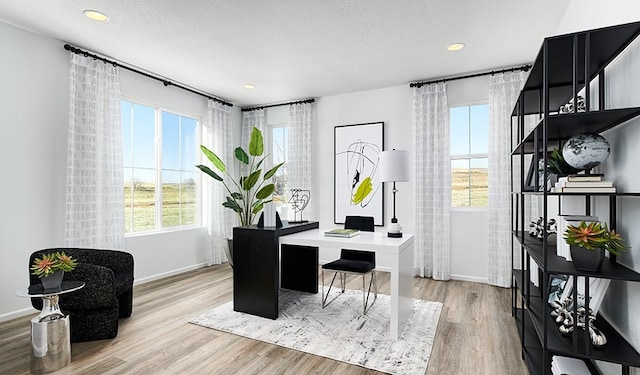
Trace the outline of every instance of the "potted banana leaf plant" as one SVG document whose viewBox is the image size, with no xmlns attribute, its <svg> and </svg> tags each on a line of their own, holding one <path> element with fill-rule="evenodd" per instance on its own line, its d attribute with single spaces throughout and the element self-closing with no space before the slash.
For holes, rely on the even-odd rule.
<svg viewBox="0 0 640 375">
<path fill-rule="evenodd" d="M 215 180 L 223 184 L 228 194 L 222 205 L 235 212 L 242 226 L 252 225 L 255 219 L 261 212 L 266 204 L 271 202 L 271 197 L 276 186 L 269 181 L 284 163 L 277 164 L 263 173 L 263 164 L 268 155 L 264 155 L 264 142 L 261 130 L 254 127 L 251 133 L 247 151 L 241 147 L 237 147 L 234 151 L 235 159 L 240 162 L 240 178 L 236 179 L 229 174 L 226 164 L 212 151 L 203 145 L 200 146 L 203 153 L 211 163 L 217 172 L 205 165 L 197 165 L 196 167 Z M 227 257 L 232 266 L 232 243 L 229 243 L 229 251 Z"/>
</svg>

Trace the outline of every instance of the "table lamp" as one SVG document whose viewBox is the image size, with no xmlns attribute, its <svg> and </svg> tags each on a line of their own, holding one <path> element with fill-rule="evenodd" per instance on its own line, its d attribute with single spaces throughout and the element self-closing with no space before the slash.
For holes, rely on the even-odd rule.
<svg viewBox="0 0 640 375">
<path fill-rule="evenodd" d="M 382 151 L 380 155 L 379 165 L 380 169 L 380 180 L 383 182 L 393 182 L 393 218 L 391 219 L 391 223 L 388 227 L 388 237 L 392 237 L 397 238 L 402 237 L 402 227 L 398 224 L 398 220 L 396 217 L 396 194 L 398 191 L 396 187 L 396 182 L 403 182 L 409 180 L 409 165 L 408 152 L 405 150 L 397 150 L 393 149 L 392 151 Z"/>
</svg>

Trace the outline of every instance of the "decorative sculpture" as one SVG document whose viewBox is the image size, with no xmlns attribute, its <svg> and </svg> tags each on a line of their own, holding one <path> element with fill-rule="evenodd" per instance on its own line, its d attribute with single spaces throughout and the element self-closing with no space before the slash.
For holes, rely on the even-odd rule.
<svg viewBox="0 0 640 375">
<path fill-rule="evenodd" d="M 309 202 L 310 198 L 310 190 L 305 190 L 297 188 L 290 189 L 291 196 L 287 203 L 290 203 L 294 213 L 293 217 L 293 221 L 288 221 L 291 223 L 303 223 L 309 220 L 302 220 L 302 212 L 306 207 Z M 297 216 L 299 212 L 299 220 Z"/>
<path fill-rule="evenodd" d="M 543 239 L 544 228 L 545 226 L 543 217 L 539 217 L 537 221 L 532 221 L 529 225 L 530 229 L 528 233 L 530 236 L 535 237 L 539 239 Z M 555 234 L 557 230 L 557 225 L 555 219 L 550 219 L 546 225 L 546 233 L 547 235 L 551 234 Z"/>
<path fill-rule="evenodd" d="M 559 113 L 563 114 L 568 113 L 573 113 L 574 109 L 574 100 L 570 99 L 568 103 L 559 107 Z M 585 112 L 586 110 L 585 102 L 583 97 L 579 95 L 578 98 L 578 103 L 576 112 Z"/>
<path fill-rule="evenodd" d="M 593 347 L 600 348 L 607 344 L 607 339 L 603 332 L 598 329 L 595 325 L 596 314 L 595 316 L 591 309 L 586 309 L 583 307 L 579 307 L 577 311 L 577 321 L 575 325 L 576 327 L 584 329 L 588 326 L 589 332 L 589 337 Z M 574 330 L 574 320 L 572 308 L 572 298 L 568 298 L 562 302 L 555 301 L 550 304 L 554 309 L 551 314 L 559 325 L 559 331 L 564 335 L 571 335 Z"/>
</svg>

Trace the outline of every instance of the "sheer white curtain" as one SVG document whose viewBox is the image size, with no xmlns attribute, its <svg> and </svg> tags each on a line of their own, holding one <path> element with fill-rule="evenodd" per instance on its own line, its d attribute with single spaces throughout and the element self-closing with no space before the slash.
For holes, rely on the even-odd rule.
<svg viewBox="0 0 640 375">
<path fill-rule="evenodd" d="M 72 54 L 69 78 L 70 84 L 70 99 L 68 140 L 65 245 L 71 247 L 87 247 L 116 249 L 124 249 L 124 195 L 122 137 L 119 76 L 118 69 L 112 65 L 76 54 Z"/>
<path fill-rule="evenodd" d="M 287 163 L 288 187 L 308 190 L 312 190 L 312 158 L 313 152 L 312 143 L 313 121 L 313 103 L 299 103 L 290 105 L 290 122 L 288 140 L 288 158 Z M 303 211 L 304 219 L 306 220 L 314 218 L 313 214 L 312 205 L 308 205 Z M 313 191 L 311 195 L 313 198 Z"/>
<path fill-rule="evenodd" d="M 414 212 L 415 251 L 414 256 L 415 274 L 424 277 L 432 277 L 438 280 L 450 280 L 450 254 L 451 250 L 450 225 L 451 193 L 451 178 L 449 124 L 449 112 L 447 104 L 446 88 L 444 82 L 415 88 L 413 94 L 413 109 L 414 173 L 413 186 L 415 207 Z"/>
<path fill-rule="evenodd" d="M 205 246 L 205 260 L 208 265 L 219 264 L 227 260 L 224 250 L 226 238 L 231 237 L 233 227 L 237 222 L 234 212 L 222 206 L 228 194 L 222 183 L 211 178 L 203 175 L 203 221 L 207 228 L 207 234 Z M 207 111 L 204 119 L 202 143 L 222 159 L 226 166 L 230 175 L 235 176 L 234 170 L 235 160 L 233 154 L 234 150 L 232 132 L 231 107 L 209 99 L 207 106 Z M 210 164 L 205 157 L 205 166 Z"/>
<path fill-rule="evenodd" d="M 242 114 L 241 142 L 240 146 L 248 153 L 247 149 L 249 141 L 253 127 L 257 128 L 262 132 L 264 137 L 264 109 L 258 109 L 254 110 L 248 111 L 243 111 Z"/>
<path fill-rule="evenodd" d="M 489 136 L 489 234 L 488 270 L 489 283 L 496 286 L 511 287 L 511 260 L 512 252 L 511 245 L 510 188 L 510 168 L 511 152 L 510 148 L 511 132 L 511 114 L 518 97 L 524 81 L 524 75 L 523 71 L 518 71 L 492 75 L 490 82 L 490 96 L 489 109 L 490 113 Z"/>
</svg>

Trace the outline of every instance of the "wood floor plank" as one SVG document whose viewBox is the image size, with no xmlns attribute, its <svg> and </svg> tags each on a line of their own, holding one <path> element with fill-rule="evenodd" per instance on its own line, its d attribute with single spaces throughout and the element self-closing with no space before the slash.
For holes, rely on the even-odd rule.
<svg viewBox="0 0 640 375">
<path fill-rule="evenodd" d="M 114 339 L 72 344 L 72 364 L 54 374 L 101 374 L 109 375 L 132 374 L 267 374 L 332 374 L 367 375 L 380 373 L 344 363 L 198 326 L 188 323 L 192 318 L 232 299 L 232 270 L 227 264 L 200 269 L 134 287 L 134 311 L 130 318 L 120 320 L 118 336 Z M 443 308 L 426 375 L 455 374 L 493 375 L 498 374 L 528 374 L 520 355 L 520 346 L 514 321 L 511 317 L 511 293 L 509 289 L 492 287 L 484 284 L 455 281 L 442 282 L 424 278 L 414 278 L 414 297 L 420 299 L 443 302 Z M 0 374 L 29 374 L 30 333 L 30 318 L 38 313 L 0 324 Z M 378 291 L 388 295 L 390 288 L 389 273 L 378 272 Z M 361 278 L 353 277 L 348 280 L 347 288 L 361 289 Z"/>
</svg>

